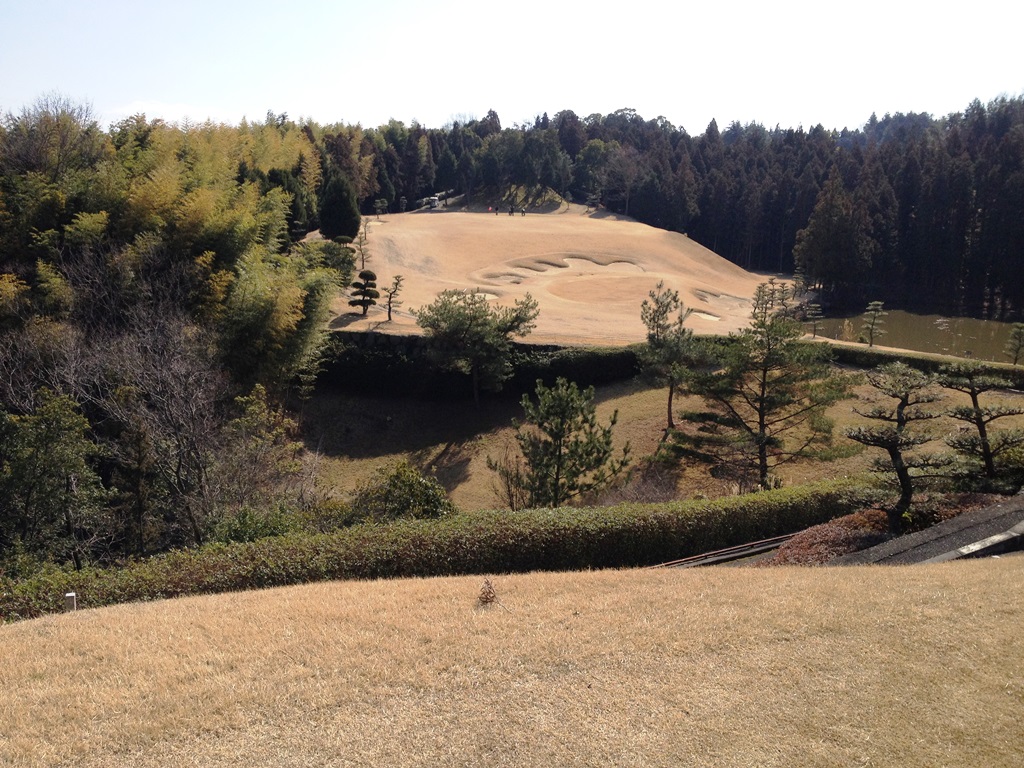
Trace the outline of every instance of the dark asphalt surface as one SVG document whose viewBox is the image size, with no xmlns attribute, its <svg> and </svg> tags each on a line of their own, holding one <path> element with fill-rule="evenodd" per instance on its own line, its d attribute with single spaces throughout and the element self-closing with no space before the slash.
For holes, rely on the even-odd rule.
<svg viewBox="0 0 1024 768">
<path fill-rule="evenodd" d="M 906 535 L 871 548 L 835 559 L 829 565 L 887 564 L 894 565 L 919 563 L 956 550 L 968 545 L 1008 531 L 1024 521 L 1024 494 L 1019 494 L 992 506 L 966 513 L 922 531 Z"/>
</svg>

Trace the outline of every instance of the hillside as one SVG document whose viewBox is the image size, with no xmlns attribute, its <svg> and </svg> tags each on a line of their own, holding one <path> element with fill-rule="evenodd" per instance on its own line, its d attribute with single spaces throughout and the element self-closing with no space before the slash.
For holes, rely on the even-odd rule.
<svg viewBox="0 0 1024 768">
<path fill-rule="evenodd" d="M 529 292 L 539 303 L 540 315 L 530 342 L 590 345 L 616 345 L 641 341 L 645 338 L 639 307 L 660 280 L 679 293 L 685 305 L 696 310 L 687 323 L 696 333 L 727 333 L 747 324 L 753 290 L 766 278 L 745 271 L 682 235 L 573 205 L 545 214 L 510 215 L 440 208 L 386 216 L 369 221 L 369 254 L 367 266 L 378 274 L 378 286 L 389 286 L 395 274 L 403 275 L 402 306 L 388 325 L 383 307 L 374 307 L 365 320 L 348 307 L 345 298 L 336 301 L 334 327 L 408 332 L 416 329 L 412 310 L 429 304 L 443 289 L 480 289 L 505 306 Z"/>
<path fill-rule="evenodd" d="M 1019 629 L 1024 581 L 1019 561 L 1008 559 L 894 568 L 641 570 L 491 577 L 502 605 L 478 606 L 481 577 L 334 583 L 116 607 L 0 626 L 5 659 L 0 678 L 7 702 L 0 710 L 0 764 L 14 766 L 354 766 L 860 766 L 1019 765 L 1024 697 L 1024 646 Z"/>
<path fill-rule="evenodd" d="M 640 305 L 660 279 L 679 292 L 687 306 L 699 307 L 687 322 L 696 332 L 715 333 L 738 329 L 748 321 L 749 297 L 762 278 L 745 272 L 683 236 L 575 205 L 564 205 L 555 212 L 508 215 L 454 207 L 387 215 L 369 221 L 368 264 L 378 275 L 378 286 L 388 286 L 396 273 L 405 276 L 400 307 L 389 324 L 383 306 L 373 307 L 365 319 L 341 297 L 335 303 L 334 328 L 402 333 L 419 333 L 412 310 L 431 303 L 440 291 L 451 288 L 481 289 L 506 306 L 530 292 L 540 305 L 540 316 L 527 342 L 606 346 L 643 341 L 645 330 L 640 318 Z M 438 478 L 461 509 L 491 508 L 497 502 L 486 457 L 499 455 L 514 442 L 511 420 L 522 415 L 517 400 L 487 398 L 481 408 L 467 410 L 464 403 L 429 403 L 341 396 L 321 390 L 305 408 L 308 446 L 316 446 L 321 455 L 320 474 L 327 485 L 343 495 L 369 478 L 374 470 L 404 457 Z M 602 388 L 597 397 L 602 420 L 619 409 L 618 444 L 630 441 L 636 456 L 654 452 L 663 424 L 664 396 L 639 383 L 625 383 Z"/>
<path fill-rule="evenodd" d="M 683 236 L 603 212 L 589 212 L 581 206 L 564 205 L 555 212 L 511 216 L 452 208 L 388 215 L 369 221 L 368 266 L 377 272 L 379 286 L 388 286 L 396 273 L 405 276 L 400 307 L 389 324 L 384 307 L 374 306 L 365 319 L 342 298 L 335 300 L 333 328 L 404 333 L 418 332 L 412 310 L 430 303 L 439 292 L 448 288 L 478 288 L 506 306 L 530 292 L 541 306 L 538 326 L 527 342 L 604 346 L 641 342 L 645 336 L 639 308 L 660 279 L 679 293 L 686 306 L 696 310 L 685 323 L 697 333 L 727 333 L 749 324 L 750 296 L 766 276 L 747 272 Z M 375 469 L 405 458 L 438 479 L 461 509 L 489 508 L 498 503 L 487 457 L 498 457 L 514 443 L 511 422 L 522 414 L 516 399 L 489 397 L 480 408 L 466 410 L 464 403 L 434 403 L 344 395 L 322 390 L 305 406 L 306 444 L 317 449 L 324 484 L 343 496 L 368 479 Z M 617 410 L 616 445 L 630 444 L 635 459 L 655 453 L 665 426 L 665 392 L 639 380 L 597 388 L 598 415 L 605 421 Z M 854 447 L 855 453 L 827 463 L 799 462 L 780 468 L 779 475 L 788 486 L 808 479 L 866 473 L 874 453 Z M 686 498 L 700 494 L 714 497 L 735 492 L 733 481 L 712 478 L 704 466 L 685 470 L 661 490 Z M 843 401 L 829 410 L 840 429 L 853 423 L 850 401 Z M 698 398 L 678 397 L 676 411 L 700 409 Z M 957 425 L 942 419 L 939 433 L 953 431 Z M 871 395 L 871 387 L 860 386 L 859 395 Z"/>
</svg>

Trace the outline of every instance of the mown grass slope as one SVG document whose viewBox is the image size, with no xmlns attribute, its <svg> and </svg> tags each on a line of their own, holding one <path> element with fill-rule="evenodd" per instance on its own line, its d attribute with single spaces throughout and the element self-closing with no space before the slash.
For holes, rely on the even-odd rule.
<svg viewBox="0 0 1024 768">
<path fill-rule="evenodd" d="M 1019 630 L 1024 603 L 1024 568 L 1017 558 L 902 568 L 639 570 L 491 577 L 501 604 L 478 605 L 481 577 L 334 583 L 83 611 L 0 627 L 5 662 L 0 668 L 0 764 L 13 766 L 304 765 L 479 766 L 860 766 L 1019 765 L 1024 728 L 1024 641 Z"/>
</svg>

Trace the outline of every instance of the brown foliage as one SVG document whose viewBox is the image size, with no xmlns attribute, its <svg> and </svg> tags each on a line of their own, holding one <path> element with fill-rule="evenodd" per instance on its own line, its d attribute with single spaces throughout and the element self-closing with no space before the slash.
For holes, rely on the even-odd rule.
<svg viewBox="0 0 1024 768">
<path fill-rule="evenodd" d="M 866 509 L 810 528 L 798 534 L 780 547 L 772 557 L 760 562 L 759 566 L 792 565 L 822 565 L 839 556 L 867 548 L 885 540 L 888 523 L 886 513 L 880 509 Z"/>
</svg>

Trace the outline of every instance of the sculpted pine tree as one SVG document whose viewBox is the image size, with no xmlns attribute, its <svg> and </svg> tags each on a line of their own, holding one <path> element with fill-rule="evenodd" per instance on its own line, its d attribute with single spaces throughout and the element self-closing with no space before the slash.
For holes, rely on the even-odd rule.
<svg viewBox="0 0 1024 768">
<path fill-rule="evenodd" d="M 682 445 L 693 446 L 701 457 L 712 461 L 743 477 L 752 474 L 759 489 L 770 489 L 776 481 L 771 473 L 775 467 L 802 457 L 814 457 L 831 444 L 832 422 L 825 415 L 826 408 L 849 395 L 847 379 L 830 368 L 828 347 L 800 342 L 803 330 L 798 322 L 779 309 L 785 305 L 786 286 L 768 282 L 756 290 L 751 324 L 739 334 L 731 335 L 724 346 L 710 349 L 708 363 L 687 375 L 688 390 L 704 399 L 710 411 L 685 416 L 690 423 L 699 425 L 697 433 L 676 436 Z"/>
<path fill-rule="evenodd" d="M 612 429 L 617 419 L 617 411 L 606 427 L 597 423 L 593 386 L 581 391 L 575 383 L 559 378 L 554 387 L 548 388 L 538 379 L 536 389 L 536 403 L 527 395 L 522 400 L 526 424 L 517 426 L 517 439 L 525 464 L 521 479 L 527 493 L 529 506 L 558 508 L 576 496 L 603 488 L 621 474 L 628 464 L 629 445 L 625 446 L 617 459 L 614 455 Z M 489 460 L 492 470 L 497 467 Z"/>
<path fill-rule="evenodd" d="M 401 289 L 404 279 L 402 275 L 395 275 L 392 285 L 388 288 L 382 289 L 386 297 L 386 305 L 388 322 L 392 321 L 393 310 L 398 308 L 403 302 L 396 299 Z"/>
<path fill-rule="evenodd" d="M 349 299 L 349 305 L 355 307 L 361 307 L 363 316 L 367 315 L 369 307 L 376 304 L 376 300 L 380 297 L 380 293 L 377 289 L 376 281 L 377 277 L 373 271 L 369 270 L 362 270 L 358 276 L 358 280 L 352 283 L 353 290 L 351 295 L 355 298 Z"/>
<path fill-rule="evenodd" d="M 433 303 L 416 311 L 417 323 L 431 339 L 431 354 L 438 363 L 448 369 L 471 375 L 474 400 L 479 404 L 480 389 L 499 390 L 512 373 L 510 358 L 512 347 L 512 337 L 524 337 L 532 330 L 539 311 L 536 302 L 529 293 L 511 307 L 492 307 L 485 295 L 475 291 L 454 289 L 443 291 Z"/>
<path fill-rule="evenodd" d="M 823 315 L 820 304 L 814 303 L 807 305 L 805 313 L 805 322 L 811 324 L 812 338 L 816 338 L 819 326 L 823 318 Z"/>
<path fill-rule="evenodd" d="M 647 345 L 641 353 L 641 362 L 646 372 L 664 382 L 668 388 L 667 419 L 667 430 L 675 429 L 673 410 L 674 395 L 683 378 L 685 366 L 692 353 L 692 331 L 683 327 L 684 323 L 693 310 L 684 308 L 679 299 L 678 292 L 666 289 L 660 281 L 641 306 L 641 318 L 647 329 Z"/>
<path fill-rule="evenodd" d="M 805 272 L 802 266 L 797 266 L 794 272 L 792 283 L 793 296 L 798 299 L 807 293 L 807 281 Z"/>
<path fill-rule="evenodd" d="M 854 409 L 859 415 L 883 424 L 879 426 L 862 426 L 845 430 L 846 436 L 859 443 L 884 450 L 890 463 L 878 462 L 876 470 L 893 472 L 900 487 L 900 496 L 897 502 L 887 510 L 890 532 L 895 535 L 902 532 L 904 515 L 910 508 L 914 491 L 914 472 L 935 465 L 936 461 L 930 457 L 909 457 L 908 452 L 933 439 L 926 431 L 914 429 L 913 423 L 936 418 L 940 413 L 923 408 L 939 399 L 933 388 L 934 378 L 901 362 L 882 366 L 867 374 L 868 381 L 879 392 L 896 401 L 895 405 L 876 405 L 865 411 Z"/>
<path fill-rule="evenodd" d="M 1024 323 L 1014 323 L 1010 333 L 1010 336 L 1004 348 L 1003 352 L 1006 357 L 1010 358 L 1012 365 L 1016 366 L 1024 355 Z"/>
<path fill-rule="evenodd" d="M 972 426 L 975 432 L 950 435 L 946 441 L 954 450 L 980 463 L 986 477 L 993 479 L 997 474 L 997 461 L 1005 452 L 1024 445 L 1024 432 L 1018 429 L 993 432 L 988 428 L 991 423 L 1002 418 L 1024 414 L 1024 408 L 1001 405 L 982 405 L 979 398 L 982 394 L 1010 388 L 1010 380 L 984 373 L 978 365 L 970 363 L 958 363 L 943 367 L 938 380 L 942 387 L 964 393 L 970 398 L 970 406 L 957 406 L 947 411 L 947 415 Z"/>
<path fill-rule="evenodd" d="M 864 315 L 864 322 L 861 327 L 862 339 L 872 348 L 877 337 L 884 335 L 887 331 L 881 327 L 884 322 L 884 318 L 888 313 L 883 310 L 883 302 L 879 301 L 873 301 L 869 303 Z"/>
</svg>

